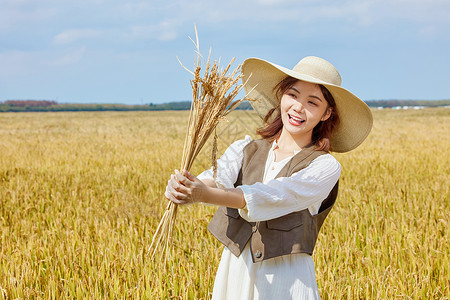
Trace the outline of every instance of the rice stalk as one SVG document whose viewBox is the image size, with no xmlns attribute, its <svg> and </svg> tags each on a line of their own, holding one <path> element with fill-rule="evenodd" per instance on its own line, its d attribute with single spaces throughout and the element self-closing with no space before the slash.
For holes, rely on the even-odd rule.
<svg viewBox="0 0 450 300">
<path fill-rule="evenodd" d="M 211 63 L 210 58 L 211 54 L 210 50 L 203 75 L 201 77 L 201 59 L 198 36 L 196 28 L 195 27 L 196 41 L 195 43 L 197 55 L 194 63 L 195 67 L 194 71 L 190 71 L 180 62 L 181 66 L 191 73 L 195 77 L 190 81 L 192 89 L 192 100 L 187 127 L 187 131 L 184 144 L 180 170 L 190 170 L 197 156 L 219 123 L 247 97 L 232 102 L 241 90 L 244 84 L 238 84 L 242 78 L 241 69 L 241 65 L 238 66 L 229 73 L 231 66 L 234 61 L 234 57 L 230 62 L 222 71 L 220 68 L 220 61 L 215 61 Z M 148 251 L 153 259 L 159 247 L 163 247 L 161 253 L 167 258 L 177 210 L 177 205 L 170 201 L 153 237 Z M 213 149 L 213 156 L 217 150 Z"/>
<path fill-rule="evenodd" d="M 217 139 L 218 139 L 216 130 L 214 130 L 213 144 L 212 149 L 211 160 L 213 167 L 213 177 L 216 178 L 217 176 Z"/>
</svg>

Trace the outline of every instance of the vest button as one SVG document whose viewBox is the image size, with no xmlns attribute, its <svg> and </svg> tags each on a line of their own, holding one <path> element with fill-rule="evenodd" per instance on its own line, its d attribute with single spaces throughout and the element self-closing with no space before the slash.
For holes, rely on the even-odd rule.
<svg viewBox="0 0 450 300">
<path fill-rule="evenodd" d="M 263 253 L 259 250 L 257 250 L 254 254 L 255 257 L 257 258 L 261 258 L 262 254 Z"/>
</svg>

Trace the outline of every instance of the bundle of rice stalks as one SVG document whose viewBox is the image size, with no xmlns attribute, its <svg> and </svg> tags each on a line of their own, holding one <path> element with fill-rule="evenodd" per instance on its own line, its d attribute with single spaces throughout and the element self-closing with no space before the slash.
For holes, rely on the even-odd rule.
<svg viewBox="0 0 450 300">
<path fill-rule="evenodd" d="M 180 63 L 185 69 L 191 73 L 195 78 L 191 80 L 192 92 L 193 90 L 191 107 L 188 122 L 188 126 L 183 151 L 181 166 L 180 170 L 190 170 L 193 164 L 195 159 L 215 129 L 219 122 L 239 105 L 245 98 L 232 102 L 242 88 L 244 84 L 238 84 L 242 77 L 240 72 L 241 64 L 237 67 L 229 74 L 228 74 L 234 59 L 222 70 L 220 68 L 220 62 L 214 61 L 211 65 L 210 60 L 211 50 L 208 57 L 203 77 L 201 75 L 201 58 L 197 30 L 195 30 L 196 36 L 196 46 L 197 56 L 195 62 L 195 69 L 193 72 L 189 70 Z M 149 252 L 153 258 L 160 246 L 162 245 L 161 253 L 166 256 L 168 250 L 177 213 L 177 204 L 170 202 L 169 203 L 153 237 Z M 213 148 L 213 153 L 217 150 Z"/>
</svg>

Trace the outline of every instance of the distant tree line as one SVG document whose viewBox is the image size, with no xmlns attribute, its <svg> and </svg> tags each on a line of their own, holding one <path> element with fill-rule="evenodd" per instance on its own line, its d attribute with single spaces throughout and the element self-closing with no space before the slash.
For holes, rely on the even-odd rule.
<svg viewBox="0 0 450 300">
<path fill-rule="evenodd" d="M 0 112 L 43 112 L 74 111 L 153 111 L 176 110 L 189 110 L 191 105 L 190 101 L 173 102 L 160 104 L 133 105 L 119 104 L 76 104 L 72 103 L 70 104 L 64 103 L 60 104 L 52 100 L 8 100 L 4 102 L 0 102 Z M 244 102 L 236 109 L 251 109 L 250 103 Z"/>
<path fill-rule="evenodd" d="M 190 101 L 173 102 L 158 104 L 133 105 L 117 104 L 82 104 L 58 103 L 52 100 L 8 100 L 0 103 L 0 112 L 22 112 L 73 111 L 153 111 L 176 110 L 189 110 L 191 105 Z M 401 106 L 423 106 L 427 107 L 450 106 L 450 100 L 439 100 L 435 101 L 423 100 L 370 100 L 366 102 L 369 107 L 380 107 L 389 108 Z M 252 110 L 250 103 L 246 101 L 241 104 L 237 109 L 244 110 Z"/>
<path fill-rule="evenodd" d="M 191 102 L 189 101 L 184 101 L 182 102 L 172 102 L 160 104 L 155 104 L 151 103 L 149 104 L 150 110 L 189 110 L 191 106 Z M 242 110 L 251 110 L 252 108 L 249 102 L 246 101 L 242 103 L 235 109 Z"/>
<path fill-rule="evenodd" d="M 449 106 L 450 104 L 450 99 L 446 100 L 371 100 L 365 101 L 368 105 L 370 107 L 378 107 L 389 108 L 403 106 L 407 106 L 411 107 L 415 106 L 434 107 L 445 106 Z"/>
<path fill-rule="evenodd" d="M 48 112 L 55 111 L 53 112 L 64 111 L 126 111 L 151 110 L 149 105 L 136 105 L 114 104 L 84 104 L 64 103 L 60 104 L 55 101 L 43 100 L 9 100 L 4 102 L 0 102 L 0 112 Z"/>
<path fill-rule="evenodd" d="M 8 100 L 4 102 L 4 106 L 5 105 L 12 107 L 46 107 L 59 104 L 55 101 L 51 100 L 52 101 L 46 100 Z"/>
</svg>

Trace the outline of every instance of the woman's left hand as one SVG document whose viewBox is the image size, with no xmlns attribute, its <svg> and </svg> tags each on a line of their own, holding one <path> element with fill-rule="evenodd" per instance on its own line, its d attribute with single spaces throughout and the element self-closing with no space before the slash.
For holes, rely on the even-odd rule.
<svg viewBox="0 0 450 300">
<path fill-rule="evenodd" d="M 175 174 L 172 174 L 170 179 L 166 188 L 165 195 L 167 199 L 177 204 L 186 204 L 200 202 L 206 202 L 207 194 L 209 187 L 200 180 L 185 170 L 181 173 L 177 170 L 175 170 Z"/>
</svg>

